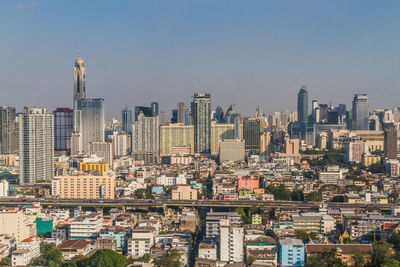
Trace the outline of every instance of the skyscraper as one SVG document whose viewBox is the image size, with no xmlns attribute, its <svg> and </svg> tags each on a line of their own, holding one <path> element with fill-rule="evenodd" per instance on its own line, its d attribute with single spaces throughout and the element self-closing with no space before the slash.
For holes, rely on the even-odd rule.
<svg viewBox="0 0 400 267">
<path fill-rule="evenodd" d="M 234 105 L 232 104 L 227 110 L 225 114 L 225 122 L 234 124 L 234 134 L 233 138 L 236 139 L 242 139 L 242 136 L 240 124 L 240 114 L 234 110 Z"/>
<path fill-rule="evenodd" d="M 215 111 L 214 118 L 214 120 L 215 118 L 218 123 L 223 123 L 224 121 L 224 114 L 222 108 L 219 106 L 218 105 Z"/>
<path fill-rule="evenodd" d="M 144 116 L 149 117 L 150 117 L 154 114 L 153 113 L 152 107 L 142 106 L 135 106 L 135 121 L 137 121 L 139 113 L 142 112 Z"/>
<path fill-rule="evenodd" d="M 128 133 L 131 133 L 132 131 L 132 111 L 126 107 L 123 111 L 122 109 L 122 130 Z"/>
<path fill-rule="evenodd" d="M 19 125 L 19 153 L 20 167 L 19 184 L 33 184 L 39 180 L 52 180 L 54 173 L 54 124 L 53 115 L 46 113 L 46 108 L 29 107 L 25 107 L 24 112 L 20 114 L 18 119 Z"/>
<path fill-rule="evenodd" d="M 251 118 L 245 118 L 243 122 L 243 138 L 245 141 L 245 151 L 248 152 L 259 153 L 260 149 L 260 142 L 261 126 L 261 122 L 259 119 Z"/>
<path fill-rule="evenodd" d="M 155 117 L 159 115 L 159 106 L 158 102 L 152 102 L 151 104 L 152 116 Z"/>
<path fill-rule="evenodd" d="M 352 129 L 355 130 L 368 130 L 369 128 L 369 108 L 368 95 L 366 94 L 355 94 L 354 97 L 352 105 Z"/>
<path fill-rule="evenodd" d="M 86 93 L 85 82 L 86 74 L 83 60 L 78 54 L 78 56 L 75 61 L 74 72 L 74 94 L 73 96 L 74 106 L 76 105 L 76 101 L 87 98 L 86 97 Z"/>
<path fill-rule="evenodd" d="M 210 154 L 211 150 L 211 95 L 208 93 L 195 93 L 193 97 L 193 101 L 191 105 L 192 115 L 192 119 L 194 127 L 194 147 L 195 153 L 206 154 Z"/>
<path fill-rule="evenodd" d="M 132 154 L 136 160 L 143 160 L 147 163 L 157 163 L 159 154 L 159 117 L 146 117 L 142 112 L 139 113 L 137 121 L 134 122 L 132 128 Z"/>
<path fill-rule="evenodd" d="M 177 123 L 178 121 L 178 111 L 177 109 L 173 109 L 172 112 L 171 123 Z"/>
<path fill-rule="evenodd" d="M 2 106 L 0 109 L 0 154 L 10 154 L 17 153 L 17 138 L 16 116 L 15 107 Z"/>
<path fill-rule="evenodd" d="M 82 99 L 77 102 L 77 109 L 80 114 L 80 123 L 81 127 L 80 132 L 83 152 L 88 152 L 89 144 L 91 142 L 104 142 L 105 137 L 104 126 L 104 99 L 100 98 L 96 99 Z"/>
<path fill-rule="evenodd" d="M 386 129 L 385 128 L 384 135 L 384 155 L 386 159 L 397 159 L 397 131 L 395 127 L 394 126 Z"/>
<path fill-rule="evenodd" d="M 304 86 L 302 86 L 298 94 L 297 110 L 298 112 L 298 120 L 301 126 L 305 126 L 308 122 L 308 92 L 306 87 Z"/>
<path fill-rule="evenodd" d="M 185 104 L 186 103 L 180 102 L 178 102 L 177 107 L 177 122 L 180 123 L 185 123 L 185 112 L 187 108 Z"/>
<path fill-rule="evenodd" d="M 57 151 L 62 151 L 71 152 L 71 138 L 73 130 L 73 110 L 69 108 L 58 108 L 53 112 L 54 120 L 54 142 L 55 140 L 54 149 Z"/>
</svg>

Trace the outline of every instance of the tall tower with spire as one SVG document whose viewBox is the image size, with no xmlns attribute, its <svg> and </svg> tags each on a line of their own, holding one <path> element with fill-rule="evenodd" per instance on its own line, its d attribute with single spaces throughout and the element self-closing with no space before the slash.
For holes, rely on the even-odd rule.
<svg viewBox="0 0 400 267">
<path fill-rule="evenodd" d="M 86 98 L 85 78 L 86 74 L 83 60 L 80 56 L 80 52 L 78 50 L 78 55 L 75 61 L 74 72 L 74 93 L 73 97 L 74 105 L 75 106 L 77 101 Z"/>
</svg>

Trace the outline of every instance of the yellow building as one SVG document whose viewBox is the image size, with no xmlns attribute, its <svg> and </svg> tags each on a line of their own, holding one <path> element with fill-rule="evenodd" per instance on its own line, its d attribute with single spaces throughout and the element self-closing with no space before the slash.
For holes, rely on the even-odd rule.
<svg viewBox="0 0 400 267">
<path fill-rule="evenodd" d="M 197 200 L 197 190 L 190 187 L 190 185 L 179 185 L 177 188 L 172 190 L 172 200 Z"/>
<path fill-rule="evenodd" d="M 191 147 L 191 154 L 194 150 L 194 125 L 186 125 L 182 123 L 173 123 L 175 124 L 164 125 L 160 127 L 160 156 L 170 156 L 172 152 L 172 147 Z"/>
<path fill-rule="evenodd" d="M 234 124 L 222 123 L 217 123 L 213 121 L 211 124 L 211 154 L 214 155 L 218 155 L 219 151 L 219 148 L 220 140 L 229 139 L 233 139 L 234 137 Z"/>
<path fill-rule="evenodd" d="M 378 163 L 379 163 L 381 158 L 380 157 L 379 155 L 371 155 L 363 154 L 362 157 L 362 165 L 367 167 L 373 164 Z"/>
<path fill-rule="evenodd" d="M 109 169 L 109 164 L 107 163 L 93 163 L 81 162 L 79 166 L 79 170 L 84 172 L 88 172 L 92 174 L 101 175 L 103 175 L 103 173 L 108 171 Z"/>
</svg>

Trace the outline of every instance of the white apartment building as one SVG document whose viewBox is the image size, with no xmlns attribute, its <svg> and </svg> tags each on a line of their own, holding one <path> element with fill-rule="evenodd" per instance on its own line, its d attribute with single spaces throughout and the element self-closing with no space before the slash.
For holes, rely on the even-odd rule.
<svg viewBox="0 0 400 267">
<path fill-rule="evenodd" d="M 234 223 L 227 219 L 221 219 L 220 222 L 220 261 L 232 263 L 237 262 L 243 262 L 243 240 L 244 236 L 243 229 L 241 223 Z"/>
<path fill-rule="evenodd" d="M 101 215 L 95 214 L 94 213 L 88 215 L 77 217 L 72 221 L 71 222 L 69 226 L 69 235 L 70 239 L 76 239 L 95 238 L 102 228 L 103 218 Z"/>
<path fill-rule="evenodd" d="M 53 115 L 46 113 L 46 108 L 29 107 L 25 107 L 24 112 L 18 116 L 19 130 L 19 159 L 20 171 L 19 180 L 20 184 L 33 184 L 39 180 L 52 180 L 54 173 L 54 124 Z"/>
<path fill-rule="evenodd" d="M 198 253 L 198 258 L 205 259 L 213 260 L 217 260 L 217 247 L 215 243 L 201 243 L 199 244 Z"/>
<path fill-rule="evenodd" d="M 172 175 L 166 175 L 164 174 L 158 177 L 157 178 L 156 183 L 157 185 L 168 186 L 172 186 L 184 184 L 187 184 L 187 180 L 185 175 L 183 174 L 179 174 L 178 176 Z"/>
<path fill-rule="evenodd" d="M 156 228 L 152 227 L 138 227 L 132 231 L 132 237 L 128 239 L 128 256 L 135 258 L 141 257 L 146 254 L 150 254 L 151 248 L 152 248 L 154 244 L 154 240 L 156 233 Z"/>
<path fill-rule="evenodd" d="M 307 232 L 324 233 L 328 233 L 335 229 L 335 220 L 332 216 L 324 214 L 310 212 L 308 213 L 304 213 L 296 215 L 293 215 L 292 218 L 294 226 L 294 230 L 301 230 Z"/>
<path fill-rule="evenodd" d="M 223 219 L 228 219 L 233 223 L 237 222 L 241 222 L 241 216 L 236 212 L 208 212 L 206 218 L 206 238 L 219 238 L 220 234 L 220 220 Z"/>
<path fill-rule="evenodd" d="M 325 184 L 330 184 L 339 185 L 342 181 L 343 183 L 343 176 L 342 172 L 337 165 L 333 165 L 331 166 L 327 166 L 327 170 L 323 172 L 319 172 L 318 176 L 320 181 Z"/>
<path fill-rule="evenodd" d="M 39 237 L 35 236 L 32 236 L 21 241 L 18 245 L 18 249 L 12 253 L 12 266 L 24 266 L 28 265 L 31 260 L 36 257 L 40 257 L 40 241 Z"/>
<path fill-rule="evenodd" d="M 0 197 L 4 197 L 8 196 L 9 184 L 9 183 L 6 179 L 2 179 L 0 182 Z"/>
<path fill-rule="evenodd" d="M 118 132 L 114 132 L 113 135 L 109 136 L 112 140 L 114 153 L 114 156 L 118 157 L 125 156 L 127 155 L 128 147 L 128 135 L 126 134 L 119 134 Z"/>
</svg>

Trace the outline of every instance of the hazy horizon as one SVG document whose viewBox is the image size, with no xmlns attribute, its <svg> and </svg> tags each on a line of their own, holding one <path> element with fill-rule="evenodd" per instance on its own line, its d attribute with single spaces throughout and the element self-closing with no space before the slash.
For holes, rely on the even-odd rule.
<svg viewBox="0 0 400 267">
<path fill-rule="evenodd" d="M 24 106 L 46 106 L 50 112 L 57 107 L 72 107 L 73 83 L 73 68 L 78 48 L 84 60 L 87 74 L 86 86 L 87 98 L 105 98 L 106 118 L 119 117 L 122 109 L 126 106 L 133 109 L 135 105 L 149 105 L 153 101 L 159 102 L 161 110 L 170 116 L 170 110 L 176 107 L 177 102 L 182 101 L 189 105 L 194 92 L 211 92 L 213 108 L 220 104 L 225 111 L 231 103 L 235 103 L 238 111 L 244 115 L 252 115 L 258 105 L 266 114 L 287 109 L 295 111 L 298 91 L 303 84 L 309 89 L 309 101 L 316 99 L 321 103 L 334 104 L 345 103 L 349 109 L 354 93 L 367 93 L 372 108 L 390 108 L 400 106 L 395 99 L 400 98 L 400 16 L 400 1 L 394 1 L 276 1 L 236 1 L 226 0 L 214 1 L 186 0 L 142 1 L 129 0 L 116 2 L 77 1 L 5 0 L 0 2 L 0 30 L 0 63 L 1 105 L 15 106 L 20 112 Z"/>
</svg>

